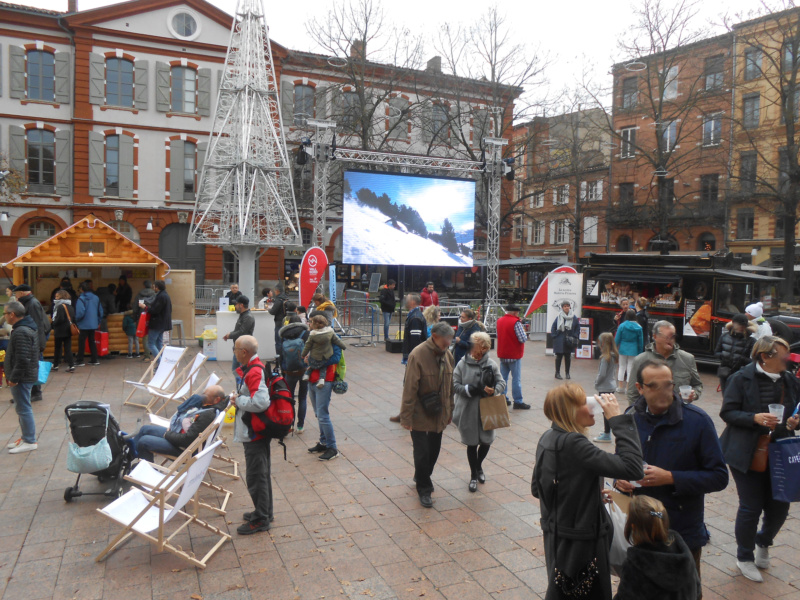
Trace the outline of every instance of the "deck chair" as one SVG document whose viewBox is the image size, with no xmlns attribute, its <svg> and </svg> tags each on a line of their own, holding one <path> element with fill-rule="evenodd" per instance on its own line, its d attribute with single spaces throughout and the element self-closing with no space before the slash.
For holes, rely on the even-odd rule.
<svg viewBox="0 0 800 600">
<path fill-rule="evenodd" d="M 196 567 L 205 568 L 215 552 L 232 537 L 218 528 L 198 518 L 197 494 L 215 450 L 221 442 L 218 441 L 183 462 L 178 470 L 170 474 L 166 474 L 150 493 L 134 488 L 98 512 L 123 526 L 122 530 L 96 558 L 96 562 L 101 562 L 135 534 L 155 544 L 157 552 L 167 551 L 181 557 Z M 175 537 L 190 526 L 194 524 L 210 532 L 219 538 L 207 553 L 201 559 L 172 542 Z M 168 536 L 165 530 L 166 523 L 179 516 L 184 522 Z M 195 501 L 191 514 L 182 510 L 193 497 Z M 176 495 L 180 488 L 177 499 L 170 505 L 167 501 Z"/>
<path fill-rule="evenodd" d="M 148 404 L 132 402 L 131 398 L 137 390 L 148 392 L 152 389 L 157 389 L 166 392 L 174 387 L 174 382 L 181 360 L 187 349 L 173 346 L 164 346 L 138 381 L 125 380 L 125 383 L 134 387 L 123 402 L 123 406 L 128 405 L 147 409 Z M 158 369 L 154 368 L 158 361 Z"/>
<path fill-rule="evenodd" d="M 216 419 L 204 430 L 198 438 L 177 457 L 165 455 L 158 455 L 166 459 L 162 464 L 156 464 L 141 460 L 133 470 L 125 477 L 128 481 L 141 486 L 147 491 L 156 487 L 163 479 L 164 487 L 173 493 L 173 487 L 180 483 L 175 473 L 179 466 L 198 450 L 204 449 L 215 443 L 224 419 L 224 412 L 220 412 Z M 227 504 L 233 493 L 205 479 L 201 482 L 204 488 L 211 489 L 223 495 L 220 507 L 197 501 L 199 506 L 221 515 L 225 515 Z M 169 480 L 165 480 L 165 476 L 169 476 Z M 168 464 L 169 459 L 172 463 Z"/>
<path fill-rule="evenodd" d="M 192 394 L 192 390 L 201 368 L 208 357 L 202 353 L 198 353 L 192 362 L 184 367 L 175 377 L 175 387 L 171 390 L 165 391 L 148 385 L 147 389 L 151 396 L 151 400 L 144 409 L 149 413 L 155 412 L 157 414 L 163 410 L 166 414 L 166 408 L 170 402 L 175 402 L 180 403 Z M 155 406 L 160 400 L 163 404 L 153 412 Z"/>
<path fill-rule="evenodd" d="M 215 385 L 220 381 L 220 377 L 213 372 L 197 387 L 198 393 L 202 390 L 204 392 L 210 387 Z M 168 428 L 170 423 L 170 419 L 163 416 L 158 415 L 159 410 L 154 413 L 148 413 L 148 417 L 151 423 L 157 425 Z"/>
</svg>

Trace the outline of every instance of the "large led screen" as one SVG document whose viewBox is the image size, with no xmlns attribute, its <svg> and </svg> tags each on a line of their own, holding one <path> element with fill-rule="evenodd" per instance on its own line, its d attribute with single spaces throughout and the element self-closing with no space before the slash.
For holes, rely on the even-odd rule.
<svg viewBox="0 0 800 600">
<path fill-rule="evenodd" d="M 353 264 L 471 267 L 473 263 L 475 192 L 475 181 L 470 180 L 355 171 L 344 171 L 343 262 Z"/>
</svg>

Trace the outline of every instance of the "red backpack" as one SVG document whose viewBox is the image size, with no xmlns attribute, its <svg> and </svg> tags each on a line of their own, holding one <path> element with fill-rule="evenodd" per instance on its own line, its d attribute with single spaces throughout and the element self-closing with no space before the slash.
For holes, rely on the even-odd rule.
<svg viewBox="0 0 800 600">
<path fill-rule="evenodd" d="M 295 404 L 293 396 L 284 378 L 277 368 L 271 371 L 267 365 L 263 369 L 270 400 L 270 405 L 266 411 L 260 412 L 243 412 L 242 421 L 247 427 L 250 437 L 257 436 L 268 439 L 277 439 L 279 444 L 284 447 L 284 457 L 286 461 L 286 447 L 283 441 L 284 437 L 292 431 L 295 417 Z M 246 375 L 248 369 L 243 372 Z"/>
</svg>

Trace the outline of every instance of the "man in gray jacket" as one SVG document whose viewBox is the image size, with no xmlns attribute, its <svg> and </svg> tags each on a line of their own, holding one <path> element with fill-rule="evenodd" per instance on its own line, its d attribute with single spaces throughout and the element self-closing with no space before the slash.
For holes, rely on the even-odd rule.
<svg viewBox="0 0 800 600">
<path fill-rule="evenodd" d="M 9 452 L 13 454 L 32 451 L 37 449 L 35 425 L 31 403 L 31 390 L 38 378 L 39 346 L 37 336 L 37 326 L 32 317 L 26 314 L 25 307 L 19 302 L 11 301 L 5 304 L 3 313 L 6 321 L 13 326 L 4 364 L 5 376 L 10 387 L 20 425 L 21 437 L 7 445 Z"/>
<path fill-rule="evenodd" d="M 223 336 L 223 340 L 236 342 L 243 335 L 253 336 L 255 325 L 255 320 L 249 308 L 249 298 L 242 294 L 236 296 L 235 305 L 235 310 L 239 315 L 233 331 Z M 234 353 L 232 361 L 232 370 L 235 374 L 240 365 Z"/>
<path fill-rule="evenodd" d="M 31 287 L 25 283 L 14 287 L 14 292 L 17 299 L 24 307 L 27 313 L 33 320 L 36 324 L 36 330 L 39 352 L 39 359 L 43 358 L 43 354 L 50 331 L 50 323 L 40 302 L 32 293 Z M 42 396 L 41 386 L 35 384 L 31 390 L 31 401 L 42 401 Z"/>
<path fill-rule="evenodd" d="M 686 402 L 693 402 L 699 399 L 703 390 L 703 385 L 700 378 L 694 356 L 678 347 L 676 340 L 676 329 L 672 323 L 662 320 L 654 324 L 652 330 L 653 342 L 647 345 L 644 352 L 635 358 L 628 372 L 636 374 L 645 360 L 664 360 L 671 369 L 674 385 L 674 391 L 678 391 L 680 386 L 692 386 L 692 393 Z M 636 386 L 636 377 L 632 375 L 629 379 L 626 396 L 630 405 L 634 404 L 640 396 Z"/>
</svg>

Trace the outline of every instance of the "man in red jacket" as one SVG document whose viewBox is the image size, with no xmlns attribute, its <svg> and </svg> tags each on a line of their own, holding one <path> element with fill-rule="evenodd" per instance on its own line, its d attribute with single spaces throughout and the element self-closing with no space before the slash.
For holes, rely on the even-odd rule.
<svg viewBox="0 0 800 600">
<path fill-rule="evenodd" d="M 264 366 L 258 356 L 258 344 L 255 336 L 243 335 L 234 342 L 234 352 L 241 366 L 237 369 L 236 374 L 240 381 L 231 402 L 237 407 L 234 428 L 234 441 L 243 443 L 246 473 L 245 481 L 254 506 L 254 511 L 243 513 L 245 523 L 236 529 L 241 536 L 269 530 L 273 515 L 273 505 L 270 457 L 270 439 L 257 434 L 245 424 L 242 418 L 244 413 L 262 412 L 268 410 L 270 403 L 269 394 L 265 379 Z"/>
<path fill-rule="evenodd" d="M 424 308 L 432 305 L 439 306 L 439 298 L 437 292 L 434 291 L 434 282 L 427 282 L 425 289 L 422 290 L 421 294 L 421 306 Z"/>
<path fill-rule="evenodd" d="M 497 336 L 497 355 L 500 360 L 500 369 L 506 383 L 506 391 L 508 387 L 509 373 L 513 380 L 512 394 L 514 401 L 513 409 L 530 409 L 530 405 L 523 402 L 521 382 L 521 360 L 524 354 L 524 344 L 528 339 L 518 315 L 520 308 L 512 303 L 505 307 L 506 314 L 497 320 L 496 324 Z"/>
</svg>

